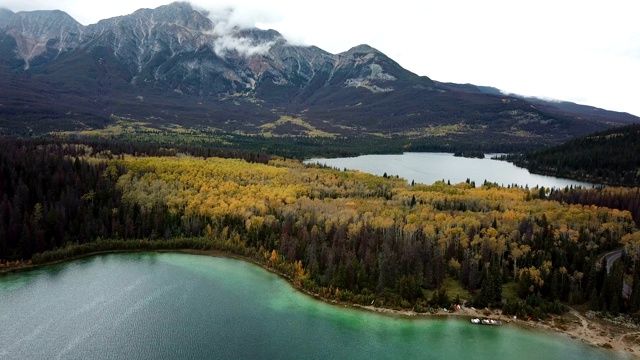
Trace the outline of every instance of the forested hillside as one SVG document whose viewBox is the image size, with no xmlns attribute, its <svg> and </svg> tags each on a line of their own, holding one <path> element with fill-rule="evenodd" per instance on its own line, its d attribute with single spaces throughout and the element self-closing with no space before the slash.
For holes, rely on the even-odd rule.
<svg viewBox="0 0 640 360">
<path fill-rule="evenodd" d="M 552 191 L 548 197 L 549 199 L 570 204 L 591 205 L 629 211 L 631 214 L 636 224 L 640 224 L 640 188 L 634 187 L 607 187 L 585 188 L 577 187 L 575 188 L 568 188 Z"/>
<path fill-rule="evenodd" d="M 518 166 L 524 167 L 535 173 L 572 178 L 597 183 L 612 185 L 635 186 L 640 186 L 640 125 L 631 125 L 617 128 L 569 141 L 565 144 L 522 156 L 508 157 L 507 159 Z"/>
<path fill-rule="evenodd" d="M 468 300 L 477 306 L 502 306 L 507 313 L 536 314 L 563 309 L 558 301 L 574 304 L 589 303 L 593 308 L 620 311 L 638 311 L 640 291 L 633 292 L 631 301 L 624 301 L 620 286 L 626 273 L 631 276 L 631 256 L 624 255 L 616 271 L 607 272 L 600 255 L 625 243 L 632 250 L 639 237 L 630 212 L 594 206 L 569 205 L 541 198 L 539 189 L 504 188 L 488 183 L 477 189 L 466 183 L 451 185 L 443 183 L 410 186 L 404 179 L 378 177 L 358 172 L 305 166 L 294 160 L 270 159 L 267 164 L 215 157 L 115 155 L 107 150 L 97 151 L 85 145 L 2 142 L 0 157 L 1 182 L 0 187 L 0 256 L 6 268 L 20 259 L 39 263 L 102 250 L 191 248 L 214 249 L 246 257 L 283 273 L 302 288 L 326 298 L 362 304 L 370 304 L 426 310 L 430 306 L 447 306 L 450 300 L 444 286 L 447 281 L 460 284 L 471 296 Z M 505 285 L 517 294 L 502 302 Z M 425 290 L 438 290 L 431 299 L 425 298 Z"/>
</svg>

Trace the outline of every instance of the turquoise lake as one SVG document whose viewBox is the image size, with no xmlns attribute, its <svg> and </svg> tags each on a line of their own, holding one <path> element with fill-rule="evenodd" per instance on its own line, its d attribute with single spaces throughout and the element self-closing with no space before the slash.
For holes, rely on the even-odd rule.
<svg viewBox="0 0 640 360">
<path fill-rule="evenodd" d="M 461 318 L 413 319 L 391 317 L 345 307 L 329 305 L 298 292 L 283 279 L 253 264 L 233 259 L 170 253 L 126 253 L 95 256 L 67 263 L 43 267 L 30 271 L 0 276 L 0 359 L 345 359 L 618 359 L 626 355 L 588 346 L 567 337 L 509 325 L 494 327 L 474 325 Z"/>
</svg>

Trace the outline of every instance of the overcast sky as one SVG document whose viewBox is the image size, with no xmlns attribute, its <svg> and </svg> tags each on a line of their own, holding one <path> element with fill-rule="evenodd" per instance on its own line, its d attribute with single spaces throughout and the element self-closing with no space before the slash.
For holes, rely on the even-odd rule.
<svg viewBox="0 0 640 360">
<path fill-rule="evenodd" d="M 275 0 L 195 0 L 191 3 L 215 13 L 226 7 L 235 7 L 231 20 L 237 24 L 278 30 L 290 41 L 298 44 L 315 45 L 332 53 L 339 53 L 359 44 L 367 44 L 378 49 L 412 72 L 440 81 L 492 86 L 514 93 L 575 102 L 640 115 L 640 2 L 636 0 L 536 0 L 447 0 L 400 0 L 381 2 L 366 2 L 326 0 L 314 2 Z M 128 14 L 139 8 L 152 8 L 171 2 L 167 0 L 122 1 L 50 0 L 0 0 L 0 6 L 16 11 L 39 9 L 61 9 L 85 25 L 110 17 Z"/>
</svg>

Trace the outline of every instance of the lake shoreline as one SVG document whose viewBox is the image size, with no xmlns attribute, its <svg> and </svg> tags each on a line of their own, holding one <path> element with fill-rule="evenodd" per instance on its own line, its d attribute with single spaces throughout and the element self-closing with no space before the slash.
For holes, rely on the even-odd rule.
<svg viewBox="0 0 640 360">
<path fill-rule="evenodd" d="M 561 316 L 550 315 L 550 319 L 542 321 L 529 321 L 518 319 L 514 320 L 511 316 L 503 315 L 501 310 L 463 308 L 459 311 L 453 312 L 445 312 L 439 309 L 434 313 L 420 313 L 410 310 L 403 310 L 372 306 L 367 306 L 349 303 L 323 297 L 318 294 L 310 292 L 298 285 L 288 276 L 252 259 L 237 255 L 215 250 L 198 250 L 186 249 L 178 251 L 161 251 L 165 252 L 174 252 L 198 255 L 231 258 L 249 262 L 283 278 L 295 289 L 301 293 L 328 304 L 360 311 L 374 312 L 386 316 L 406 318 L 418 318 L 427 320 L 431 318 L 454 317 L 469 319 L 476 318 L 490 318 L 498 320 L 505 324 L 555 334 L 559 333 L 590 346 L 604 348 L 617 352 L 625 352 L 636 358 L 640 359 L 640 331 L 636 334 L 637 341 L 625 341 L 625 334 L 618 334 L 629 330 L 629 329 L 607 323 L 601 320 L 588 319 L 573 308 L 568 313 Z"/>
<path fill-rule="evenodd" d="M 142 250 L 111 250 L 88 253 L 65 259 L 39 264 L 32 264 L 0 269 L 0 275 L 31 270 L 44 266 L 60 264 L 98 255 L 125 253 L 177 253 L 206 256 L 230 258 L 251 263 L 284 279 L 297 291 L 308 296 L 331 305 L 362 311 L 374 312 L 386 316 L 405 318 L 418 318 L 423 319 L 448 317 L 469 319 L 476 318 L 489 318 L 498 320 L 507 325 L 511 325 L 538 331 L 544 331 L 552 334 L 559 333 L 590 346 L 604 348 L 617 352 L 624 352 L 640 360 L 640 329 L 630 332 L 629 328 L 613 324 L 597 319 L 590 319 L 573 308 L 566 314 L 559 316 L 550 316 L 548 320 L 539 321 L 515 319 L 510 316 L 503 315 L 501 310 L 485 309 L 476 309 L 465 307 L 458 311 L 444 311 L 440 308 L 433 313 L 419 313 L 415 311 L 354 304 L 326 298 L 306 290 L 301 286 L 295 283 L 291 277 L 253 259 L 244 256 L 217 250 L 176 249 L 158 250 Z"/>
</svg>

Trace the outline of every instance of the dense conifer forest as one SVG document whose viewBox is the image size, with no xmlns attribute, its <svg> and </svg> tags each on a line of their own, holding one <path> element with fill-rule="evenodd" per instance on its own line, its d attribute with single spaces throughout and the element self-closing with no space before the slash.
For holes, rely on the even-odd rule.
<svg viewBox="0 0 640 360">
<path fill-rule="evenodd" d="M 565 304 L 586 304 L 589 308 L 617 312 L 637 312 L 640 308 L 640 282 L 635 264 L 640 236 L 633 219 L 638 217 L 638 190 L 609 189 L 605 191 L 573 189 L 548 193 L 543 189 L 504 188 L 488 182 L 477 188 L 468 183 L 454 184 L 411 185 L 402 179 L 320 167 L 258 153 L 169 148 L 147 145 L 1 140 L 0 145 L 0 267 L 16 267 L 22 263 L 44 263 L 98 251 L 190 249 L 216 250 L 245 257 L 280 272 L 305 290 L 326 298 L 367 305 L 375 301 L 378 306 L 399 307 L 420 311 L 461 301 L 448 292 L 452 283 L 465 290 L 463 296 L 471 305 L 502 307 L 506 313 L 542 317 L 548 312 L 561 313 Z M 623 247 L 623 257 L 608 271 L 602 254 Z M 626 297 L 622 290 L 625 280 L 634 290 Z"/>
<path fill-rule="evenodd" d="M 526 168 L 535 173 L 571 178 L 599 184 L 630 186 L 640 186 L 640 125 L 635 124 L 609 130 L 569 141 L 558 146 L 524 155 L 506 156 L 505 159 L 512 161 L 515 165 Z"/>
</svg>

